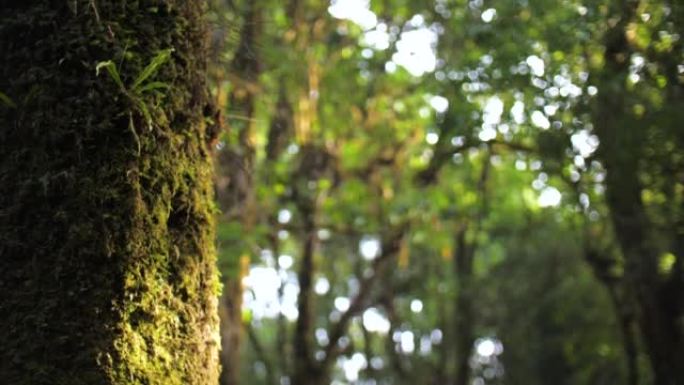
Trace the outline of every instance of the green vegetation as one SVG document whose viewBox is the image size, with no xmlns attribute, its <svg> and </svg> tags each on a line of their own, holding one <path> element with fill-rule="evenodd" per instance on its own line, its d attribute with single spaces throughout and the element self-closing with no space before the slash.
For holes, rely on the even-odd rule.
<svg viewBox="0 0 684 385">
<path fill-rule="evenodd" d="M 217 191 L 221 208 L 219 247 L 225 282 L 234 288 L 224 292 L 224 348 L 224 384 L 534 384 L 684 384 L 684 311 L 683 228 L 684 178 L 683 7 L 680 2 L 655 0 L 593 1 L 277 1 L 213 3 L 213 91 L 228 127 L 217 143 L 219 168 Z"/>
<path fill-rule="evenodd" d="M 684 3 L 680 0 L 129 0 L 5 1 L 0 19 L 0 271 L 0 384 L 263 385 L 419 384 L 476 385 L 683 385 L 684 377 Z"/>
<path fill-rule="evenodd" d="M 165 83 L 156 81 L 144 83 L 149 77 L 156 73 L 161 65 L 168 61 L 173 50 L 173 48 L 160 51 L 140 73 L 135 79 L 128 90 L 123 83 L 116 65 L 110 60 L 104 61 L 97 64 L 95 73 L 99 75 L 101 68 L 105 68 L 110 76 L 120 88 L 123 93 L 127 95 L 136 106 L 144 117 L 149 128 L 152 129 L 152 116 L 148 107 L 141 99 L 143 93 L 155 90 L 164 89 L 168 89 L 169 85 Z M 133 126 L 132 130 L 135 134 L 135 129 Z"/>
</svg>

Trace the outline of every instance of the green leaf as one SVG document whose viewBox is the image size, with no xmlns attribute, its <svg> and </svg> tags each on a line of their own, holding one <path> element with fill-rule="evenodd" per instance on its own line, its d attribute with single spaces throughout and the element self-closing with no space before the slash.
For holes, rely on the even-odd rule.
<svg viewBox="0 0 684 385">
<path fill-rule="evenodd" d="M 11 108 L 17 108 L 17 106 L 9 96 L 2 92 L 0 92 L 0 102 L 1 102 Z"/>
<path fill-rule="evenodd" d="M 133 83 L 131 88 L 136 92 L 142 92 L 140 85 L 147 79 L 156 73 L 161 66 L 162 65 L 169 60 L 171 54 L 174 50 L 171 48 L 160 51 L 142 71 Z"/>
<path fill-rule="evenodd" d="M 150 82 L 136 90 L 139 94 L 140 93 L 157 89 L 167 89 L 171 87 L 166 83 L 160 82 Z"/>
<path fill-rule="evenodd" d="M 106 60 L 108 61 L 99 62 L 96 67 L 96 76 L 100 76 L 99 75 L 101 68 L 105 68 L 110 76 L 121 89 L 125 92 L 125 88 L 118 71 L 115 65 L 111 60 Z"/>
</svg>

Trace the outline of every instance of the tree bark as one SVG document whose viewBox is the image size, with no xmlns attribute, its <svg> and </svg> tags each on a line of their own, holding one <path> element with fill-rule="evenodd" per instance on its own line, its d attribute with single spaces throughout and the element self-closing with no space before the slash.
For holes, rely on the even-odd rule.
<svg viewBox="0 0 684 385">
<path fill-rule="evenodd" d="M 212 163 L 208 145 L 214 137 L 207 123 L 208 108 L 205 84 L 205 36 L 202 1 L 42 1 L 1 1 L 0 25 L 0 90 L 11 98 L 16 106 L 0 105 L 0 329 L 0 384 L 213 384 L 218 380 L 218 327 L 213 218 Z M 169 59 L 137 83 L 154 57 L 162 50 L 172 50 Z M 96 64 L 110 59 L 117 70 L 96 75 Z M 141 90 L 155 81 L 160 88 Z"/>
</svg>

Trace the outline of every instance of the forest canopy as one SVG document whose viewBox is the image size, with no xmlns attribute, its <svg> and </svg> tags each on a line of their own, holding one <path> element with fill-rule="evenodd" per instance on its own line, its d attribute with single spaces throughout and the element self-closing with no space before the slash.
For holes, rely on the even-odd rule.
<svg viewBox="0 0 684 385">
<path fill-rule="evenodd" d="M 548 384 L 682 384 L 683 207 L 684 193 L 683 110 L 684 55 L 681 38 L 684 7 L 677 1 L 386 1 L 336 0 L 329 2 L 214 2 L 214 56 L 219 65 L 212 66 L 214 93 L 228 128 L 219 139 L 217 192 L 223 214 L 219 226 L 220 261 L 224 283 L 223 305 L 224 383 L 305 384 Z"/>
</svg>

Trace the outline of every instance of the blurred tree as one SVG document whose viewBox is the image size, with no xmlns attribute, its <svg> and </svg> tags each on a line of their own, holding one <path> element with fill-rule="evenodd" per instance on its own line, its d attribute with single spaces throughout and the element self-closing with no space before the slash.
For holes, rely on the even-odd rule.
<svg viewBox="0 0 684 385">
<path fill-rule="evenodd" d="M 254 232 L 255 214 L 254 166 L 256 160 L 254 144 L 256 99 L 259 87 L 259 74 L 261 65 L 259 57 L 259 34 L 262 27 L 261 6 L 257 3 L 248 2 L 244 4 L 234 4 L 234 8 L 225 9 L 217 4 L 213 8 L 213 14 L 217 16 L 226 12 L 240 21 L 241 25 L 236 43 L 232 42 L 233 37 L 226 33 L 222 36 L 223 42 L 216 47 L 218 59 L 213 69 L 215 89 L 219 107 L 225 109 L 227 127 L 236 138 L 236 142 L 225 144 L 217 153 L 217 173 L 216 186 L 217 200 L 222 213 L 221 220 L 225 223 L 240 223 L 240 233 L 247 234 Z M 242 282 L 248 261 L 250 242 L 246 239 L 230 239 L 230 245 L 237 255 L 223 259 L 223 290 L 220 303 L 222 345 L 221 358 L 222 370 L 220 380 L 221 385 L 238 385 L 240 376 L 243 331 L 242 308 L 243 286 Z M 222 50 L 231 53 L 229 64 L 220 59 Z M 224 87 L 222 79 L 228 77 L 230 87 Z M 237 238 L 234 233 L 230 230 L 232 238 Z"/>
<path fill-rule="evenodd" d="M 684 103 L 684 83 L 676 68 L 676 56 L 683 57 L 681 38 L 668 47 L 660 47 L 647 41 L 672 28 L 681 28 L 683 7 L 678 4 L 669 4 L 669 15 L 661 15 L 662 19 L 647 25 L 641 16 L 654 5 L 633 1 L 623 1 L 613 5 L 611 15 L 615 21 L 605 32 L 602 63 L 596 67 L 592 74 L 600 92 L 595 102 L 592 117 L 596 134 L 601 142 L 596 154 L 606 168 L 606 201 L 618 243 L 625 261 L 625 278 L 635 295 L 640 329 L 653 367 L 655 385 L 671 385 L 684 383 L 684 330 L 681 321 L 684 316 L 684 268 L 682 244 L 684 233 L 681 210 L 684 199 L 680 191 L 684 186 L 681 171 L 684 167 L 681 151 L 684 135 L 680 125 Z M 652 67 L 650 73 L 644 73 L 644 81 L 630 86 L 630 66 L 638 56 Z M 664 267 L 663 261 L 671 255 L 676 257 Z M 655 194 L 663 199 L 656 203 L 649 197 Z M 661 218 L 663 210 L 672 210 Z"/>
<path fill-rule="evenodd" d="M 265 0 L 258 41 L 249 51 L 260 63 L 251 109 L 224 102 L 234 128 L 220 139 L 221 151 L 249 154 L 250 188 L 254 195 L 250 223 L 222 223 L 222 260 L 235 264 L 236 256 L 249 255 L 243 320 L 250 339 L 244 350 L 242 377 L 253 383 L 422 383 L 541 384 L 554 377 L 565 383 L 607 383 L 652 384 L 676 384 L 681 311 L 682 166 L 681 135 L 681 5 L 671 1 L 479 1 L 292 1 L 284 3 Z M 275 281 L 273 299 L 265 302 L 264 288 Z M 237 60 L 239 50 L 226 50 L 223 60 Z M 238 80 L 229 80 L 230 93 L 244 88 Z M 638 225 L 626 209 L 640 211 Z M 243 243 L 237 250 L 233 241 L 238 232 Z M 242 140 L 247 125 L 253 141 Z M 486 183 L 478 183 L 486 169 Z"/>
</svg>

